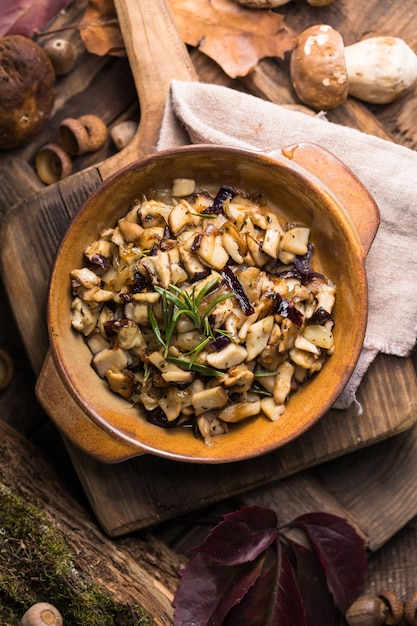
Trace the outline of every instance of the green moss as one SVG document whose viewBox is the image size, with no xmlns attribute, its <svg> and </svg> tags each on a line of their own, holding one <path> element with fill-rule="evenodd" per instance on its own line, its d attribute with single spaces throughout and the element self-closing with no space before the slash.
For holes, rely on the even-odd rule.
<svg viewBox="0 0 417 626">
<path fill-rule="evenodd" d="M 15 626 L 29 606 L 40 601 L 47 601 L 55 605 L 64 617 L 64 622 L 76 626 L 150 626 L 154 621 L 139 607 L 115 602 L 100 586 L 87 579 L 85 575 L 77 570 L 71 549 L 64 536 L 47 519 L 41 509 L 21 499 L 0 483 L 0 623 L 6 626 Z"/>
</svg>

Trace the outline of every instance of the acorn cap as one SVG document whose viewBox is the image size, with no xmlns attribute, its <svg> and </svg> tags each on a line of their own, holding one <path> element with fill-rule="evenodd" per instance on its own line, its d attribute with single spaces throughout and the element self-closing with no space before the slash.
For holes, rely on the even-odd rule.
<svg viewBox="0 0 417 626">
<path fill-rule="evenodd" d="M 9 35 L 0 38 L 0 150 L 14 149 L 28 142 L 43 126 L 50 116 L 55 100 L 55 73 L 50 59 L 41 47 L 29 38 L 19 35 Z"/>
<path fill-rule="evenodd" d="M 80 155 L 100 149 L 105 143 L 107 136 L 107 128 L 104 122 L 98 117 L 92 114 L 88 114 L 77 118 L 67 118 L 62 121 L 58 129 L 59 137 L 59 143 L 70 155 Z"/>
</svg>

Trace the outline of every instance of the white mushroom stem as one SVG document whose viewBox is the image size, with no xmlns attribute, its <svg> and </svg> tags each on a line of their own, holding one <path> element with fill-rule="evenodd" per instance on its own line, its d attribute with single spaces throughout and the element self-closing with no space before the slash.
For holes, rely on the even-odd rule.
<svg viewBox="0 0 417 626">
<path fill-rule="evenodd" d="M 344 48 L 345 60 L 348 79 L 348 94 L 369 103 L 389 103 L 401 96 L 413 86 L 417 79 L 417 57 L 413 50 L 401 39 L 388 36 L 384 37 L 380 36 L 362 40 Z"/>
</svg>

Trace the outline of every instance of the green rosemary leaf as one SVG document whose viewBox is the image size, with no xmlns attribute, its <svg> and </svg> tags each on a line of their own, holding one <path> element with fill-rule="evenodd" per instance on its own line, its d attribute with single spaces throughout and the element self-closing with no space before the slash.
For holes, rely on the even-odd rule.
<svg viewBox="0 0 417 626">
<path fill-rule="evenodd" d="M 210 305 L 204 312 L 202 316 L 202 320 L 203 319 L 208 316 L 215 307 L 221 302 L 227 299 L 234 297 L 235 293 L 228 293 L 221 296 L 220 296 L 213 301 Z"/>
<path fill-rule="evenodd" d="M 186 359 L 176 358 L 178 357 L 166 356 L 166 361 L 170 362 L 177 365 L 183 369 L 190 370 L 207 376 L 214 377 L 220 377 L 224 375 L 224 372 L 215 369 L 207 366 L 190 361 Z"/>
<path fill-rule="evenodd" d="M 205 296 L 217 283 L 219 279 L 219 277 L 214 277 L 214 278 L 207 282 L 201 289 L 198 294 L 194 299 L 196 308 L 198 309 L 200 305 L 202 300 Z"/>
<path fill-rule="evenodd" d="M 166 348 L 167 348 L 167 344 L 165 340 L 163 338 L 152 308 L 150 305 L 148 308 L 148 315 L 151 326 L 154 333 L 157 338 L 158 341 Z"/>
<path fill-rule="evenodd" d="M 273 397 L 273 394 L 265 388 L 255 382 L 248 391 L 251 392 L 261 395 L 269 397 Z"/>
</svg>

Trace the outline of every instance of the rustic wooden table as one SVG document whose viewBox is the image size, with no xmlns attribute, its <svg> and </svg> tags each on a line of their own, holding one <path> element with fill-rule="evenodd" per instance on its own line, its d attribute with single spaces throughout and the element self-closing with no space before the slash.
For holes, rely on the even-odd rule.
<svg viewBox="0 0 417 626">
<path fill-rule="evenodd" d="M 27 147 L 0 155 L 0 217 L 10 219 L 1 246 L 3 282 L 0 304 L 0 346 L 13 355 L 16 370 L 11 384 L 0 393 L 1 417 L 40 445 L 60 475 L 82 501 L 86 498 L 106 532 L 113 536 L 159 522 L 154 531 L 181 552 L 202 531 L 198 525 L 184 537 L 183 524 L 176 517 L 209 506 L 233 507 L 242 502 L 264 503 L 277 508 L 283 521 L 308 510 L 325 509 L 347 515 L 363 534 L 372 553 L 367 589 L 393 588 L 404 598 L 414 590 L 417 500 L 416 427 L 416 376 L 412 360 L 380 356 L 361 386 L 361 398 L 368 407 L 363 420 L 353 413 L 346 422 L 345 415 L 332 414 L 314 431 L 275 458 L 263 459 L 224 474 L 223 468 L 199 469 L 198 483 L 205 481 L 204 489 L 186 494 L 178 484 L 177 470 L 185 477 L 188 468 L 175 467 L 148 457 L 130 462 L 123 467 L 103 466 L 61 438 L 34 398 L 34 385 L 47 349 L 45 326 L 45 291 L 54 250 L 69 218 L 83 199 L 73 180 L 46 191 L 33 170 L 34 157 L 41 146 L 56 139 L 57 126 L 64 117 L 93 112 L 101 116 L 110 127 L 122 119 L 140 120 L 141 112 L 131 68 L 126 58 L 97 57 L 86 52 L 76 29 L 67 31 L 77 49 L 77 65 L 71 74 L 58 80 L 56 107 L 45 129 Z M 309 7 L 304 0 L 296 0 L 279 9 L 296 33 L 314 23 L 329 23 L 340 31 L 347 45 L 372 34 L 396 35 L 417 51 L 417 32 L 413 26 L 417 11 L 414 0 L 394 1 L 369 0 L 365 7 L 361 0 L 337 0 L 326 8 Z M 331 120 L 416 149 L 417 131 L 414 122 L 417 105 L 417 89 L 399 101 L 387 106 L 368 106 L 352 99 L 327 115 Z M 193 65 L 200 80 L 223 84 L 284 105 L 296 102 L 289 80 L 287 60 L 268 59 L 260 62 L 253 73 L 241 80 L 230 80 L 215 64 L 196 50 L 189 50 Z M 110 139 L 100 152 L 74 159 L 75 171 L 83 173 L 116 155 Z M 75 0 L 66 12 L 58 15 L 53 28 L 77 24 L 87 1 Z M 51 216 L 49 201 L 54 196 L 65 199 L 65 216 Z M 394 408 L 390 400 L 394 389 L 381 385 L 395 377 L 401 388 Z M 44 256 L 37 270 L 32 266 L 33 252 Z M 100 177 L 92 177 L 84 194 L 97 185 Z M 145 477 L 150 475 L 157 479 L 151 490 Z M 143 483 L 136 482 L 139 475 L 145 476 Z M 135 477 L 135 488 L 131 483 L 127 476 Z M 48 224 L 41 222 L 45 218 L 52 218 Z"/>
</svg>

